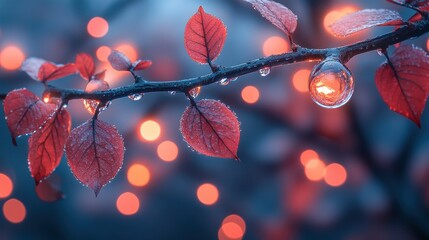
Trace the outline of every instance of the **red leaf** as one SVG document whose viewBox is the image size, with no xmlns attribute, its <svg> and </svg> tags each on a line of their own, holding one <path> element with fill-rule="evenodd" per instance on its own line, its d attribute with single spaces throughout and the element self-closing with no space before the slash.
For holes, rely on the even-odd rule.
<svg viewBox="0 0 429 240">
<path fill-rule="evenodd" d="M 73 173 L 78 180 L 95 191 L 96 196 L 103 186 L 113 179 L 121 167 L 123 162 L 124 154 L 124 143 L 122 138 L 114 126 L 100 120 L 92 119 L 86 122 L 77 128 L 73 129 L 67 142 L 65 149 L 69 165 Z"/>
<path fill-rule="evenodd" d="M 116 50 L 112 50 L 109 56 L 108 55 L 108 60 L 113 68 L 118 71 L 128 71 L 132 66 L 132 64 L 128 57 L 124 54 Z"/>
<path fill-rule="evenodd" d="M 152 61 L 148 60 L 137 60 L 137 61 L 133 63 L 133 70 L 137 71 L 140 70 L 144 70 L 148 68 L 152 65 Z"/>
<path fill-rule="evenodd" d="M 85 53 L 81 53 L 76 56 L 75 64 L 80 74 L 85 80 L 89 81 L 94 74 L 95 72 L 95 64 L 91 56 Z"/>
<path fill-rule="evenodd" d="M 404 24 L 401 17 L 398 12 L 392 10 L 382 9 L 365 9 L 344 16 L 333 23 L 330 27 L 333 33 L 338 36 L 344 37 L 362 30 L 373 27 L 378 26 L 393 26 L 400 25 Z"/>
<path fill-rule="evenodd" d="M 62 108 L 57 110 L 44 125 L 43 128 L 35 132 L 29 139 L 29 149 L 28 158 L 30 171 L 32 176 L 37 184 L 51 174 L 59 164 L 61 160 L 65 143 L 70 133 L 71 121 L 71 117 L 67 110 Z"/>
<path fill-rule="evenodd" d="M 50 62 L 44 62 L 46 63 L 42 64 L 39 70 L 38 75 L 38 79 L 43 82 L 57 79 L 70 75 L 74 74 L 77 72 L 75 64 L 69 63 L 70 64 L 60 65 L 56 65 Z"/>
<path fill-rule="evenodd" d="M 410 45 L 401 45 L 395 52 L 390 59 L 392 66 L 387 62 L 383 63 L 376 72 L 375 81 L 379 92 L 383 99 L 390 108 L 392 110 L 408 118 L 414 122 L 420 127 L 420 120 L 429 92 L 429 58 L 424 50 Z"/>
<path fill-rule="evenodd" d="M 29 76 L 35 80 L 39 80 L 38 76 L 40 67 L 45 63 L 47 62 L 43 59 L 31 57 L 25 60 L 22 65 L 21 70 L 27 73 Z"/>
<path fill-rule="evenodd" d="M 295 30 L 297 26 L 297 17 L 291 10 L 279 3 L 273 1 L 267 0 L 244 0 L 252 4 L 255 9 L 260 12 L 260 14 L 274 25 L 288 35 L 292 34 Z"/>
<path fill-rule="evenodd" d="M 193 60 L 199 63 L 204 64 L 214 61 L 219 55 L 223 47 L 226 37 L 227 32 L 224 24 L 219 19 L 212 15 L 205 13 L 203 8 L 200 6 L 196 14 L 191 17 L 188 22 L 185 29 L 185 46 L 186 50 L 190 56 Z"/>
<path fill-rule="evenodd" d="M 55 186 L 55 181 L 53 184 L 52 181 L 52 177 L 51 177 L 39 183 L 36 187 L 36 193 L 39 198 L 43 201 L 48 202 L 55 202 L 64 198 L 64 195 L 62 191 L 57 188 L 57 186 Z"/>
<path fill-rule="evenodd" d="M 225 105 L 219 101 L 206 99 L 196 102 L 196 106 L 192 105 L 188 107 L 183 114 L 180 123 L 180 129 L 185 140 L 192 148 L 201 153 L 210 156 L 224 158 L 231 158 L 238 159 L 237 154 L 238 145 L 240 137 L 240 132 L 239 123 L 235 114 Z"/>
<path fill-rule="evenodd" d="M 55 106 L 51 104 L 46 104 L 39 99 L 35 94 L 26 89 L 17 89 L 19 90 L 14 90 L 8 93 L 4 101 L 4 110 L 6 118 L 7 124 L 12 135 L 13 142 L 16 146 L 15 138 L 22 135 L 32 133 L 40 128 L 54 110 Z"/>
</svg>

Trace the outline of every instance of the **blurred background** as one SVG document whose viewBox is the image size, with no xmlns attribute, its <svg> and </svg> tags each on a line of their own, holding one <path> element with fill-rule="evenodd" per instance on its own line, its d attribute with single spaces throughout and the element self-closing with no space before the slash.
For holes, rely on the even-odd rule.
<svg viewBox="0 0 429 240">
<path fill-rule="evenodd" d="M 323 109 L 312 102 L 307 89 L 307 79 L 314 63 L 300 63 L 273 68 L 268 76 L 262 77 L 257 73 L 244 76 L 226 86 L 215 84 L 203 88 L 198 99 L 210 98 L 219 99 L 236 112 L 241 122 L 240 161 L 206 157 L 190 150 L 179 133 L 179 120 L 188 102 L 184 94 L 148 93 L 141 100 L 119 99 L 100 115 L 101 119 L 116 125 L 124 136 L 126 149 L 124 165 L 114 180 L 102 189 L 98 197 L 75 179 L 64 159 L 52 176 L 36 191 L 27 164 L 27 137 L 18 138 L 18 147 L 13 147 L 5 121 L 0 121 L 0 239 L 223 239 L 429 239 L 429 160 L 429 115 L 423 114 L 422 129 L 418 129 L 412 122 L 390 111 L 377 92 L 374 81 L 375 70 L 385 60 L 374 51 L 353 58 L 347 65 L 354 75 L 356 86 L 354 95 L 348 104 L 338 109 Z M 98 70 L 107 69 L 106 79 L 112 87 L 133 84 L 133 79 L 129 75 L 116 72 L 105 61 L 111 49 L 119 49 L 131 59 L 151 59 L 154 65 L 142 73 L 143 78 L 155 81 L 178 80 L 210 73 L 210 68 L 193 62 L 185 52 L 183 35 L 186 22 L 202 4 L 206 11 L 222 19 L 228 28 L 228 36 L 222 53 L 216 61 L 218 65 L 231 66 L 264 56 L 290 51 L 285 36 L 242 0 L 207 1 L 201 0 L 107 0 L 103 1 L 73 0 L 16 1 L 0 0 L 0 93 L 6 93 L 13 89 L 27 87 L 40 96 L 44 88 L 18 69 L 25 58 L 34 56 L 58 63 L 73 62 L 76 54 L 82 51 L 91 54 L 97 61 Z M 351 43 L 391 31 L 391 27 L 382 27 L 341 39 L 332 36 L 326 26 L 343 14 L 366 8 L 386 8 L 398 10 L 406 19 L 414 13 L 385 1 L 355 0 L 277 0 L 298 15 L 298 26 L 294 39 L 300 45 L 313 48 L 333 47 Z M 74 128 L 91 117 L 80 99 L 69 103 Z M 76 75 L 51 83 L 57 86 L 83 89 L 86 82 Z M 427 49 L 427 35 L 408 42 Z"/>
</svg>

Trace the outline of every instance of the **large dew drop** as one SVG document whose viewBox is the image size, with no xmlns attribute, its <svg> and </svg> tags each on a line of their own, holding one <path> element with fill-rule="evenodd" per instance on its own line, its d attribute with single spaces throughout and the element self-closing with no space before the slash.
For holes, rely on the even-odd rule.
<svg viewBox="0 0 429 240">
<path fill-rule="evenodd" d="M 350 100 L 354 90 L 354 81 L 349 69 L 337 60 L 333 59 L 326 59 L 314 67 L 314 68 L 310 76 L 309 85 L 309 90 L 312 100 L 317 104 L 325 108 L 337 108 L 342 106 Z"/>
</svg>

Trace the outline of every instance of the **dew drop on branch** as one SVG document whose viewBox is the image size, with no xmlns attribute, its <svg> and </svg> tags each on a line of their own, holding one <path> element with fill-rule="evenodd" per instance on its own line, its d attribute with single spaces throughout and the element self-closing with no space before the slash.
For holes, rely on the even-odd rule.
<svg viewBox="0 0 429 240">
<path fill-rule="evenodd" d="M 269 67 L 263 67 L 265 68 L 261 68 L 259 71 L 259 74 L 263 77 L 265 77 L 269 75 L 271 71 L 271 68 Z"/>
<path fill-rule="evenodd" d="M 143 95 L 143 93 L 135 93 L 137 94 L 132 94 L 128 96 L 128 98 L 134 101 L 138 101 L 142 99 Z"/>
<path fill-rule="evenodd" d="M 342 106 L 350 100 L 354 90 L 354 80 L 348 68 L 340 62 L 334 59 L 327 59 L 315 66 L 310 76 L 309 90 L 312 100 L 317 104 L 325 108 L 337 108 Z"/>
<path fill-rule="evenodd" d="M 199 87 L 192 88 L 189 92 L 190 96 L 193 98 L 194 98 L 198 97 L 201 91 L 201 86 L 197 86 Z"/>
<path fill-rule="evenodd" d="M 226 78 L 224 78 L 220 80 L 219 83 L 221 86 L 225 86 L 229 84 L 230 83 L 230 79 Z"/>
<path fill-rule="evenodd" d="M 176 93 L 176 91 L 169 91 L 168 93 L 171 95 L 175 95 Z"/>
</svg>

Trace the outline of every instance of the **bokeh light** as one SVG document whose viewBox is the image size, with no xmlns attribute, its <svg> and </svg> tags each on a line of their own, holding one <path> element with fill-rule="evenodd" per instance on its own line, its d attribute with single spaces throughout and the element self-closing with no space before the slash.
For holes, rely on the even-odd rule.
<svg viewBox="0 0 429 240">
<path fill-rule="evenodd" d="M 322 160 L 318 159 L 311 159 L 305 166 L 305 174 L 308 179 L 312 181 L 319 181 L 322 179 L 323 179 L 325 172 L 325 164 Z"/>
<path fill-rule="evenodd" d="M 22 63 L 25 59 L 25 55 L 21 49 L 19 47 L 11 45 L 4 48 L 0 53 L 0 65 L 3 69 L 11 71 L 16 70 L 20 68 Z"/>
<path fill-rule="evenodd" d="M 158 145 L 157 149 L 157 153 L 159 158 L 164 161 L 169 162 L 176 160 L 176 159 L 178 155 L 178 148 L 176 144 L 174 142 L 167 140 L 168 141 L 164 141 Z"/>
<path fill-rule="evenodd" d="M 212 184 L 208 183 L 206 183 L 201 185 L 200 185 L 197 190 L 197 197 L 200 202 L 206 205 L 212 205 L 216 203 L 219 197 L 219 192 L 216 186 Z"/>
<path fill-rule="evenodd" d="M 347 6 L 337 10 L 333 10 L 327 13 L 324 18 L 323 24 L 325 29 L 328 33 L 332 33 L 331 29 L 328 27 L 331 25 L 336 21 L 342 17 L 348 14 L 358 11 L 359 9 L 353 6 Z"/>
<path fill-rule="evenodd" d="M 257 102 L 259 100 L 260 94 L 258 88 L 257 88 L 254 86 L 247 86 L 244 88 L 243 89 L 241 93 L 242 100 L 249 104 L 253 104 Z"/>
<path fill-rule="evenodd" d="M 104 18 L 100 17 L 94 17 L 88 22 L 87 27 L 88 34 L 95 38 L 99 38 L 103 37 L 107 34 L 109 29 L 109 25 L 107 21 Z"/>
<path fill-rule="evenodd" d="M 229 239 L 240 239 L 244 236 L 246 228 L 246 226 L 245 222 L 241 216 L 234 214 L 228 216 L 223 220 L 220 231 L 222 231 L 225 236 Z"/>
<path fill-rule="evenodd" d="M 311 149 L 307 149 L 302 152 L 300 156 L 300 161 L 303 166 L 306 166 L 309 161 L 313 159 L 319 159 L 319 156 L 317 152 Z"/>
<path fill-rule="evenodd" d="M 127 172 L 127 178 L 130 184 L 134 186 L 141 187 L 145 186 L 149 183 L 150 179 L 150 171 L 145 165 L 137 163 L 130 166 Z"/>
<path fill-rule="evenodd" d="M 119 196 L 116 202 L 116 205 L 119 212 L 124 215 L 132 215 L 138 212 L 140 205 L 140 203 L 138 197 L 134 194 L 130 192 L 125 192 Z"/>
<path fill-rule="evenodd" d="M 3 212 L 4 216 L 9 222 L 14 223 L 19 223 L 23 221 L 25 219 L 26 215 L 26 209 L 24 205 L 20 200 L 16 199 L 9 199 L 4 203 L 3 208 Z"/>
<path fill-rule="evenodd" d="M 13 190 L 13 184 L 11 180 L 7 175 L 0 173 L 0 198 L 5 198 L 9 197 Z"/>
<path fill-rule="evenodd" d="M 153 141 L 159 138 L 159 137 L 161 133 L 161 128 L 158 122 L 157 122 L 153 120 L 145 120 L 140 126 L 140 134 L 143 139 L 149 141 Z"/>
<path fill-rule="evenodd" d="M 345 168 L 340 164 L 336 163 L 332 163 L 327 166 L 325 170 L 324 176 L 325 182 L 329 185 L 334 187 L 338 187 L 345 183 L 345 182 L 347 178 L 347 172 Z"/>
<path fill-rule="evenodd" d="M 269 56 L 273 55 L 282 54 L 290 51 L 290 45 L 288 41 L 281 37 L 277 36 L 272 36 L 265 40 L 263 44 L 263 52 L 264 56 Z"/>
<path fill-rule="evenodd" d="M 429 51 L 429 38 L 426 43 L 426 46 Z"/>
<path fill-rule="evenodd" d="M 129 43 L 122 43 L 124 44 L 120 44 L 113 48 L 118 51 L 119 51 L 124 54 L 133 62 L 137 60 L 138 58 L 138 52 L 134 46 L 135 45 L 133 45 Z"/>
<path fill-rule="evenodd" d="M 109 47 L 105 46 L 100 46 L 96 51 L 96 55 L 98 59 L 99 60 L 103 62 L 107 62 L 108 60 L 108 56 L 110 55 L 111 49 Z"/>
<path fill-rule="evenodd" d="M 301 69 L 297 71 L 296 71 L 294 75 L 293 74 L 292 83 L 294 88 L 299 92 L 304 93 L 308 92 L 308 83 L 311 71 L 308 69 Z"/>
</svg>

